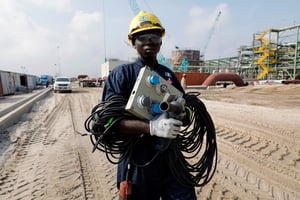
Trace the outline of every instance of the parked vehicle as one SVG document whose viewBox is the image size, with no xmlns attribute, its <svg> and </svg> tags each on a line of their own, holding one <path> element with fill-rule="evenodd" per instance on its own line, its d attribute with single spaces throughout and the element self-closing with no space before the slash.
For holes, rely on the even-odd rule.
<svg viewBox="0 0 300 200">
<path fill-rule="evenodd" d="M 48 85 L 54 84 L 53 83 L 54 79 L 53 78 L 51 75 L 40 75 L 39 85 L 40 83 L 40 85 L 48 87 Z"/>
<path fill-rule="evenodd" d="M 101 78 L 91 78 L 87 75 L 78 75 L 77 79 L 78 79 L 79 86 L 82 87 L 101 87 L 102 85 L 103 79 Z"/>
<path fill-rule="evenodd" d="M 68 77 L 64 76 L 62 77 L 56 77 L 55 82 L 54 80 L 53 88 L 55 94 L 57 91 L 68 92 L 72 92 L 72 86 L 71 79 Z"/>
</svg>

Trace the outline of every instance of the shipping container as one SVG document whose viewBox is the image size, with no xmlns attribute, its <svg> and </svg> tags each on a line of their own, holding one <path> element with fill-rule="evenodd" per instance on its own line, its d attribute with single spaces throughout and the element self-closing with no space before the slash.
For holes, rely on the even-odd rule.
<svg viewBox="0 0 300 200">
<path fill-rule="evenodd" d="M 37 88 L 37 84 L 39 80 L 39 78 L 38 76 L 26 74 L 16 73 L 16 79 L 15 77 L 16 83 L 16 90 L 19 92 L 30 92 L 35 89 Z"/>
<path fill-rule="evenodd" d="M 1 74 L 0 76 L 0 97 L 3 96 L 3 90 L 1 78 Z"/>
<path fill-rule="evenodd" d="M 13 72 L 3 71 L 0 70 L 0 96 L 11 95 L 16 93 L 17 92 L 30 92 L 35 89 L 37 89 L 37 85 L 39 80 L 39 76 L 26 74 Z"/>
<path fill-rule="evenodd" d="M 0 71 L 1 80 L 2 86 L 2 91 L 3 95 L 10 95 L 15 94 L 16 90 L 15 82 L 15 78 L 14 74 L 16 73 L 4 71 Z"/>
<path fill-rule="evenodd" d="M 26 75 L 27 85 L 28 89 L 33 90 L 37 88 L 38 80 L 39 82 L 39 77 L 34 75 Z"/>
</svg>

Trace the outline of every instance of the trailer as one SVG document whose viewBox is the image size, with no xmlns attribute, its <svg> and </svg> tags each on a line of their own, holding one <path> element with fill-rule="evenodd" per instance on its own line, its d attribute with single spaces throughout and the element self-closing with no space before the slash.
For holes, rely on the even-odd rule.
<svg viewBox="0 0 300 200">
<path fill-rule="evenodd" d="M 16 73 L 5 71 L 0 71 L 0 78 L 2 89 L 2 96 L 8 95 L 12 95 L 15 94 L 16 91 L 15 76 Z"/>
<path fill-rule="evenodd" d="M 103 80 L 102 79 L 98 79 L 92 78 L 93 79 L 88 79 L 80 80 L 79 82 L 79 86 L 82 87 L 101 87 L 103 82 Z"/>
<path fill-rule="evenodd" d="M 91 78 L 87 75 L 79 75 L 77 76 L 79 87 L 98 87 L 102 86 L 102 84 L 103 80 L 100 78 Z"/>
</svg>

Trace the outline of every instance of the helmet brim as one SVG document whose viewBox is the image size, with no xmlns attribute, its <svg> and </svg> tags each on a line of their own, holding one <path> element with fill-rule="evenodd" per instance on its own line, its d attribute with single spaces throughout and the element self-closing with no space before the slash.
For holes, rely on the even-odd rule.
<svg viewBox="0 0 300 200">
<path fill-rule="evenodd" d="M 136 35 L 144 33 L 154 32 L 158 32 L 157 31 L 161 33 L 161 37 L 163 37 L 165 34 L 165 29 L 162 29 L 164 28 L 157 26 L 158 27 L 153 27 L 154 26 L 150 27 L 147 27 L 141 28 L 131 32 L 128 36 L 128 38 L 130 41 L 134 39 L 136 36 Z"/>
</svg>

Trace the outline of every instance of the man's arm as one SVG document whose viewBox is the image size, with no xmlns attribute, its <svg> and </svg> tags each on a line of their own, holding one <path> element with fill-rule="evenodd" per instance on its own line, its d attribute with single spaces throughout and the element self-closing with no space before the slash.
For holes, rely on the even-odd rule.
<svg viewBox="0 0 300 200">
<path fill-rule="evenodd" d="M 171 118 L 167 118 L 167 113 L 163 113 L 159 115 L 156 116 L 148 122 L 143 121 L 139 120 L 121 120 L 119 124 L 118 128 L 122 134 L 149 134 L 152 136 L 174 139 L 179 134 L 180 130 L 180 126 L 182 125 L 182 121 L 175 119 Z"/>
<path fill-rule="evenodd" d="M 124 119 L 120 121 L 118 128 L 122 134 L 129 134 L 133 135 L 140 134 L 150 134 L 149 122 L 140 120 L 138 120 Z"/>
</svg>

